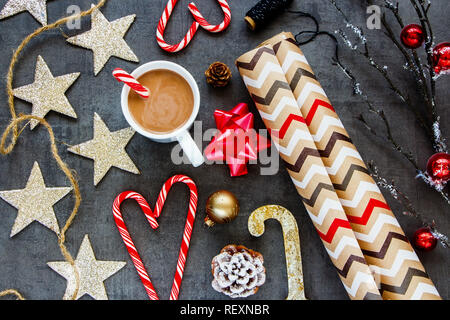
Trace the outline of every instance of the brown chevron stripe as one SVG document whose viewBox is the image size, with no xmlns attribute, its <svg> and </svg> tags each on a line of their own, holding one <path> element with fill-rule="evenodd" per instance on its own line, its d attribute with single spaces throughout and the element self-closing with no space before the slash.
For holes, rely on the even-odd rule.
<svg viewBox="0 0 450 320">
<path fill-rule="evenodd" d="M 274 45 L 273 44 L 273 49 L 275 54 L 277 53 L 282 43 L 282 41 L 279 42 Z"/>
<path fill-rule="evenodd" d="M 392 240 L 394 239 L 398 239 L 403 241 L 409 243 L 409 242 L 408 238 L 404 235 L 394 232 L 389 232 L 389 233 L 379 252 L 367 250 L 362 250 L 362 251 L 365 256 L 369 256 L 381 259 L 385 259 L 384 258 L 390 246 Z"/>
<path fill-rule="evenodd" d="M 304 76 L 311 78 L 315 80 L 317 80 L 316 79 L 315 75 L 307 70 L 301 68 L 297 68 L 297 70 L 294 75 L 290 83 L 290 86 L 293 91 L 295 90 L 301 78 Z"/>
<path fill-rule="evenodd" d="M 309 206 L 312 207 L 314 207 L 316 201 L 320 194 L 322 190 L 327 190 L 333 192 L 334 192 L 333 186 L 327 183 L 319 183 L 310 198 L 310 199 L 303 197 L 303 202 Z"/>
<path fill-rule="evenodd" d="M 273 99 L 276 94 L 280 89 L 291 90 L 288 84 L 285 82 L 278 80 L 273 83 L 273 84 L 267 94 L 264 98 L 254 94 L 252 94 L 252 97 L 256 103 L 264 105 L 270 105 Z"/>
<path fill-rule="evenodd" d="M 343 178 L 343 182 L 340 184 L 333 184 L 335 190 L 339 190 L 344 191 L 346 190 L 355 172 L 361 172 L 366 174 L 370 174 L 369 173 L 368 169 L 360 165 L 356 164 L 352 164 L 348 170 L 344 179 Z"/>
<path fill-rule="evenodd" d="M 428 278 L 428 274 L 425 272 L 421 270 L 419 270 L 415 268 L 409 268 L 409 269 L 401 285 L 402 286 L 397 286 L 389 285 L 385 283 L 381 283 L 380 289 L 380 293 L 383 295 L 384 291 L 386 291 L 404 295 L 408 289 L 411 281 L 413 277 L 419 277 Z"/>
<path fill-rule="evenodd" d="M 352 140 L 347 136 L 341 133 L 337 132 L 333 132 L 327 144 L 325 149 L 321 150 L 319 150 L 320 155 L 324 158 L 328 158 L 333 150 L 335 145 L 337 141 L 341 140 L 352 144 Z"/>
<path fill-rule="evenodd" d="M 369 292 L 364 296 L 363 300 L 382 300 L 378 294 L 374 294 L 374 293 Z"/>
<path fill-rule="evenodd" d="M 297 46 L 298 44 L 295 40 L 291 38 L 288 38 L 284 40 L 287 41 Z"/>
<path fill-rule="evenodd" d="M 255 67 L 260 59 L 263 53 L 267 53 L 271 55 L 274 55 L 274 51 L 269 48 L 265 47 L 263 47 L 259 49 L 258 50 L 254 56 L 251 60 L 251 61 L 247 63 L 245 62 L 236 61 L 236 66 L 239 68 L 241 68 L 252 71 Z"/>
<path fill-rule="evenodd" d="M 291 171 L 298 173 L 301 169 L 304 163 L 308 156 L 313 156 L 319 158 L 320 158 L 320 155 L 317 149 L 308 148 L 304 148 L 298 158 L 295 164 L 291 164 L 285 161 L 286 167 Z"/>
<path fill-rule="evenodd" d="M 295 40 L 290 38 L 286 38 L 288 39 L 284 39 L 283 41 L 279 41 L 279 42 L 273 45 L 273 49 L 275 53 L 275 55 L 278 51 L 280 47 L 284 40 L 285 41 L 286 41 L 291 43 L 297 46 L 297 44 Z"/>
<path fill-rule="evenodd" d="M 347 277 L 347 275 L 354 261 L 362 264 L 367 265 L 367 264 L 364 258 L 359 256 L 351 255 L 348 259 L 344 266 L 342 270 L 340 270 L 337 268 L 336 268 L 339 274 L 345 277 Z"/>
</svg>

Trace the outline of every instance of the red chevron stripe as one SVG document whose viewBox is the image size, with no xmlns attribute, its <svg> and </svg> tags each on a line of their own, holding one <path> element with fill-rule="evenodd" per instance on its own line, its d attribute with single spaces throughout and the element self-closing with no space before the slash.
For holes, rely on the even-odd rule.
<svg viewBox="0 0 450 320">
<path fill-rule="evenodd" d="M 306 122 L 308 126 L 310 125 L 319 106 L 322 106 L 327 108 L 335 112 L 334 108 L 328 103 L 327 102 L 320 99 L 316 99 L 313 104 L 306 118 Z"/>
<path fill-rule="evenodd" d="M 351 229 L 350 223 L 346 220 L 340 219 L 335 219 L 330 227 L 327 232 L 327 234 L 322 233 L 321 231 L 316 228 L 319 235 L 323 240 L 329 243 L 331 243 L 335 234 L 337 231 L 339 227 L 350 229 Z"/>
<path fill-rule="evenodd" d="M 390 210 L 390 207 L 385 203 L 379 200 L 371 198 L 362 216 L 358 217 L 347 215 L 348 219 L 351 223 L 354 223 L 362 225 L 366 225 L 374 209 L 377 207 L 385 209 Z"/>
<path fill-rule="evenodd" d="M 282 126 L 279 132 L 279 138 L 282 139 L 283 139 L 292 122 L 295 121 L 302 122 L 300 123 L 305 123 L 305 119 L 301 116 L 300 115 L 290 114 Z"/>
</svg>

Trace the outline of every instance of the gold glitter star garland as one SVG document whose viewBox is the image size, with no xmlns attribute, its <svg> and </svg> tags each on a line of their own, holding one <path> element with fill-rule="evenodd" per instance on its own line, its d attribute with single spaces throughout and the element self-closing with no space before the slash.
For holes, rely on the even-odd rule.
<svg viewBox="0 0 450 320">
<path fill-rule="evenodd" d="M 76 299 L 80 298 L 86 294 L 97 300 L 108 300 L 108 298 L 105 287 L 103 282 L 111 276 L 116 273 L 126 265 L 126 262 L 118 261 L 101 261 L 96 259 L 91 243 L 87 234 L 86 233 L 83 240 L 75 260 L 75 264 L 79 273 L 80 279 L 80 284 Z M 56 262 L 47 262 L 48 266 L 67 280 L 67 287 L 63 299 L 66 300 L 71 298 L 74 294 L 76 287 L 74 269 L 71 264 L 65 261 L 58 261 Z"/>
<path fill-rule="evenodd" d="M 25 188 L 17 190 L 0 191 L 0 197 L 11 205 L 18 209 L 18 214 L 13 226 L 10 237 L 12 237 L 21 231 L 34 221 L 37 221 L 57 234 L 60 232 L 58 223 L 52 206 L 68 194 L 73 189 L 69 187 L 51 188 L 46 187 L 39 165 L 35 162 Z"/>
<path fill-rule="evenodd" d="M 68 151 L 94 160 L 94 185 L 97 185 L 103 178 L 112 166 L 137 174 L 141 173 L 140 172 L 126 152 L 125 147 L 134 135 L 135 131 L 131 128 L 126 128 L 112 133 L 97 113 L 95 113 L 93 126 L 94 130 L 93 139 L 78 145 L 70 147 Z"/>
<path fill-rule="evenodd" d="M 47 17 L 46 4 L 47 0 L 9 0 L 0 12 L 0 20 L 14 15 L 24 11 L 28 11 L 38 22 L 45 26 L 47 23 Z"/>
<path fill-rule="evenodd" d="M 103 14 L 99 10 L 95 9 L 92 14 L 91 30 L 79 35 L 67 39 L 68 42 L 74 45 L 83 47 L 92 50 L 94 55 L 94 74 L 96 75 L 100 72 L 111 57 L 114 56 L 126 60 L 134 62 L 139 62 L 139 60 L 127 44 L 123 38 L 131 26 L 135 19 L 136 15 L 130 15 L 111 22 L 107 20 Z"/>
<path fill-rule="evenodd" d="M 25 86 L 14 89 L 14 96 L 31 103 L 33 105 L 31 114 L 39 117 L 44 118 L 48 112 L 52 110 L 76 119 L 77 115 L 65 95 L 66 90 L 74 83 L 81 73 L 73 73 L 57 77 L 53 77 L 52 73 L 44 60 L 41 56 L 38 56 L 35 73 L 35 82 Z M 40 123 L 36 120 L 30 120 L 30 128 L 33 129 Z"/>
<path fill-rule="evenodd" d="M 75 201 L 72 211 L 64 226 L 58 234 L 58 244 L 62 254 L 67 262 L 72 266 L 73 270 L 75 285 L 71 299 L 75 299 L 78 295 L 80 280 L 79 272 L 76 267 L 75 262 L 65 245 L 65 235 L 78 212 L 81 201 L 81 196 L 78 183 L 72 171 L 61 158 L 58 151 L 52 127 L 48 123 L 45 119 L 32 115 L 22 115 L 18 117 L 16 113 L 14 101 L 14 94 L 12 86 L 15 67 L 21 52 L 32 39 L 46 31 L 55 29 L 75 18 L 80 18 L 91 15 L 93 11 L 103 6 L 107 0 L 100 0 L 97 4 L 90 9 L 73 16 L 62 18 L 51 24 L 39 28 L 25 38 L 15 51 L 12 57 L 8 71 L 7 78 L 7 83 L 8 103 L 12 120 L 3 133 L 0 142 L 0 152 L 5 155 L 11 153 L 15 146 L 20 135 L 26 126 L 20 129 L 20 124 L 24 122 L 26 123 L 32 120 L 36 120 L 45 127 L 48 132 L 51 146 L 52 155 L 60 168 L 69 180 L 73 189 Z M 16 289 L 8 289 L 0 292 L 0 297 L 7 295 L 14 295 L 20 300 L 25 299 Z M 9 143 L 7 145 L 7 139 L 11 136 Z"/>
</svg>

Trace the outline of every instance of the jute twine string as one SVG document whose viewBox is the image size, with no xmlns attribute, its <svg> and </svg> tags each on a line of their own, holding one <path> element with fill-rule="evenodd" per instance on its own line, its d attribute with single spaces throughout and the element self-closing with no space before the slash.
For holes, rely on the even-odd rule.
<svg viewBox="0 0 450 320">
<path fill-rule="evenodd" d="M 25 38 L 18 47 L 13 54 L 7 75 L 7 86 L 8 102 L 12 120 L 3 133 L 0 143 L 0 153 L 7 155 L 13 150 L 21 133 L 26 127 L 30 120 L 36 120 L 47 129 L 51 146 L 51 150 L 53 157 L 72 185 L 75 201 L 72 211 L 63 228 L 58 234 L 58 244 L 62 254 L 67 262 L 71 264 L 74 269 L 76 284 L 74 293 L 70 299 L 75 300 L 79 289 L 79 274 L 76 268 L 73 258 L 65 246 L 65 235 L 77 214 L 82 199 L 77 180 L 75 177 L 76 172 L 71 170 L 61 158 L 57 148 L 53 129 L 45 119 L 31 115 L 21 115 L 17 116 L 14 103 L 14 98 L 12 85 L 13 81 L 14 68 L 24 47 L 34 38 L 48 30 L 55 29 L 71 20 L 80 18 L 91 15 L 93 11 L 103 6 L 107 0 L 100 0 L 97 4 L 90 9 L 82 12 L 78 14 L 62 18 L 51 24 L 39 28 Z M 16 289 L 8 289 L 0 292 L 0 297 L 10 295 L 14 295 L 17 299 L 21 300 L 25 299 Z M 7 145 L 7 139 L 11 134 L 11 142 Z M 21 122 L 26 122 L 24 126 L 19 130 Z"/>
<path fill-rule="evenodd" d="M 5 290 L 1 292 L 0 293 L 0 297 L 6 296 L 8 295 L 12 295 L 16 296 L 17 300 L 25 300 L 25 299 L 17 290 L 11 289 L 7 289 L 9 290 Z"/>
</svg>

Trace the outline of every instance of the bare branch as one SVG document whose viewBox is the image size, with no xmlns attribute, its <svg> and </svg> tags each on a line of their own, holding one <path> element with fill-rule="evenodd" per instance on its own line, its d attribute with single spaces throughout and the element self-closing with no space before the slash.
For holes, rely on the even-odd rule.
<svg viewBox="0 0 450 320">
<path fill-rule="evenodd" d="M 421 223 L 423 227 L 429 228 L 431 232 L 441 243 L 445 248 L 449 248 L 450 246 L 448 237 L 437 230 L 436 226 L 434 221 L 429 221 L 425 219 L 423 215 L 417 211 L 407 195 L 402 192 L 396 185 L 394 181 L 388 182 L 385 178 L 380 175 L 377 167 L 372 160 L 368 163 L 368 167 L 372 177 L 375 179 L 378 185 L 388 191 L 392 197 L 400 203 L 406 210 L 404 214 L 415 218 Z"/>
</svg>

